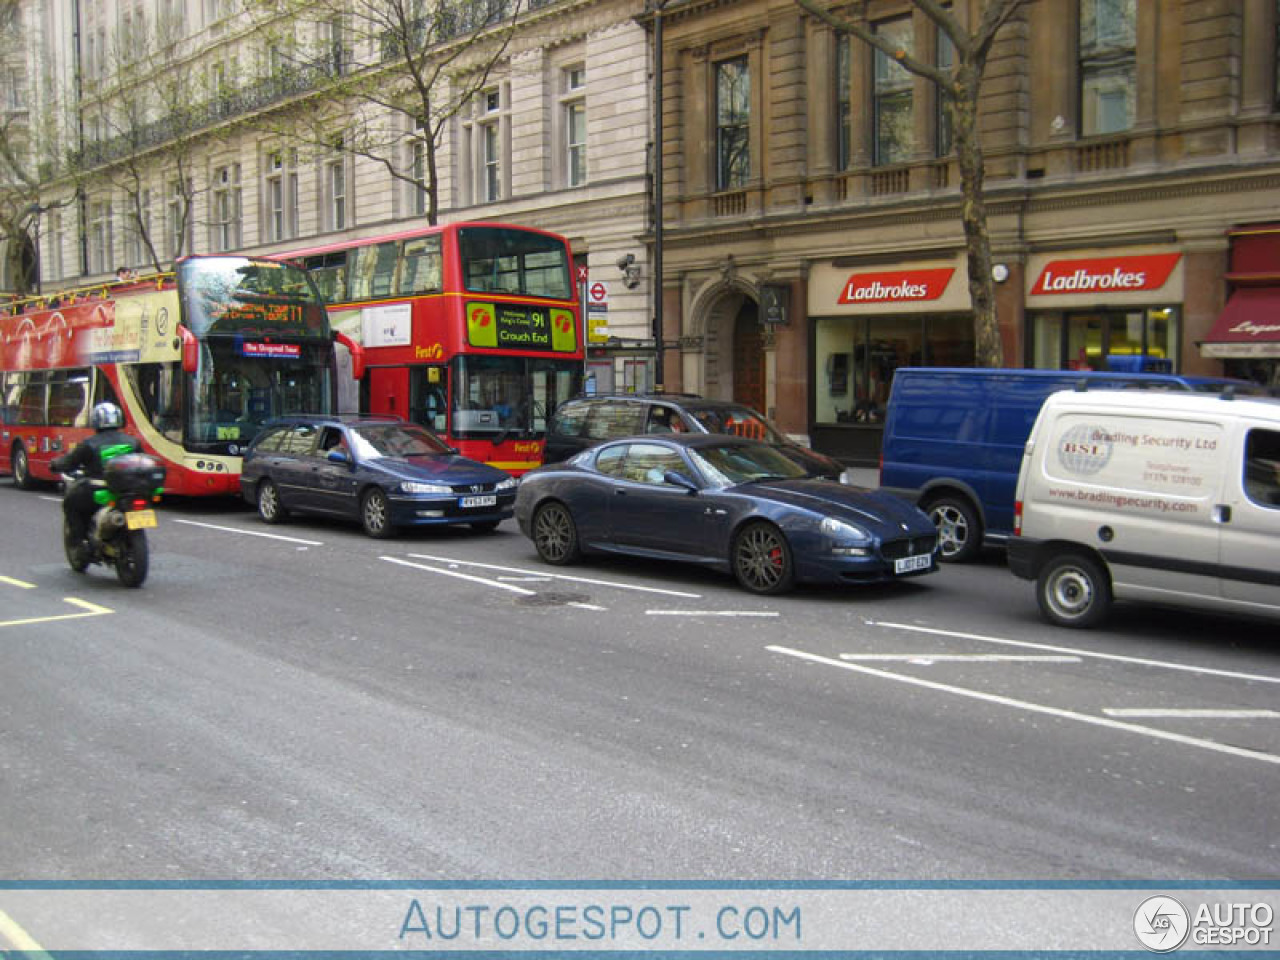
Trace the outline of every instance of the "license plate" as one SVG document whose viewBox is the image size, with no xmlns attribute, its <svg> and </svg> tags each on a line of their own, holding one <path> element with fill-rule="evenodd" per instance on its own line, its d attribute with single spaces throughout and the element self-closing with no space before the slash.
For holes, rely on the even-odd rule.
<svg viewBox="0 0 1280 960">
<path fill-rule="evenodd" d="M 153 528 L 157 526 L 156 514 L 154 510 L 145 510 L 133 511 L 126 513 L 126 524 L 128 529 L 133 530 L 145 528 Z"/>
<path fill-rule="evenodd" d="M 917 571 L 930 569 L 932 564 L 932 556 L 928 554 L 923 555 L 911 556 L 895 560 L 895 574 L 903 574 Z"/>
<path fill-rule="evenodd" d="M 484 495 L 480 496 L 472 496 L 460 498 L 460 507 L 465 509 L 470 508 L 491 507 L 496 505 L 497 501 L 496 495 Z"/>
</svg>

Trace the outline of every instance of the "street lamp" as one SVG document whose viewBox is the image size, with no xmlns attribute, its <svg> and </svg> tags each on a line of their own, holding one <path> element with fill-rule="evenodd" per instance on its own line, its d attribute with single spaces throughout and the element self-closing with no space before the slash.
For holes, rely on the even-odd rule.
<svg viewBox="0 0 1280 960">
<path fill-rule="evenodd" d="M 663 207 L 664 164 L 663 159 L 663 13 L 668 0 L 654 0 L 654 157 L 653 217 L 654 221 L 653 282 L 654 294 L 655 390 L 661 392 L 664 388 L 663 246 L 664 242 Z"/>
</svg>

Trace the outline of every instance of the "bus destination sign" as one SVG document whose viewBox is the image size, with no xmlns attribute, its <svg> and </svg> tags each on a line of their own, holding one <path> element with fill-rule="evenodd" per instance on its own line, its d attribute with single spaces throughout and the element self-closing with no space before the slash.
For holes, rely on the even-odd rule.
<svg viewBox="0 0 1280 960">
<path fill-rule="evenodd" d="M 572 312 L 564 309 L 515 304 L 470 302 L 466 306 L 468 342 L 475 347 L 563 352 L 573 352 L 577 346 L 576 326 Z"/>
</svg>

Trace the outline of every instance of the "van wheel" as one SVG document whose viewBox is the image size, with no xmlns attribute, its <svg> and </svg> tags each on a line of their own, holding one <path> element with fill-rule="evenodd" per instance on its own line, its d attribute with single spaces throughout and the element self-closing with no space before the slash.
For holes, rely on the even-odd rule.
<svg viewBox="0 0 1280 960">
<path fill-rule="evenodd" d="M 1103 567 L 1093 560 L 1078 554 L 1063 554 L 1052 557 L 1042 568 L 1037 584 L 1037 598 L 1040 609 L 1045 618 L 1055 625 L 1072 628 L 1086 628 L 1094 626 L 1103 619 L 1111 602 L 1110 583 Z"/>
<path fill-rule="evenodd" d="M 977 556 L 982 540 L 982 526 L 975 508 L 964 497 L 944 496 L 928 502 L 925 511 L 933 521 L 938 533 L 939 559 L 946 562 L 967 562 Z"/>
</svg>

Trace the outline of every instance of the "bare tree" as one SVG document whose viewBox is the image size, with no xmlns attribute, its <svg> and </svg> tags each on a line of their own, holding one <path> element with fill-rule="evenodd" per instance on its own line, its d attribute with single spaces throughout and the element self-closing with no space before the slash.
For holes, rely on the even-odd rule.
<svg viewBox="0 0 1280 960">
<path fill-rule="evenodd" d="M 424 214 L 429 224 L 437 223 L 440 206 L 439 155 L 449 123 L 469 109 L 506 56 L 520 19 L 520 0 L 247 0 L 258 18 L 258 29 L 276 57 L 285 57 L 293 70 L 308 71 L 316 79 L 308 94 L 277 115 L 275 132 L 323 151 L 359 156 L 381 165 L 390 177 L 422 190 Z M 298 29 L 310 33 L 310 40 L 297 34 Z M 298 51 L 313 50 L 310 59 Z"/>
<path fill-rule="evenodd" d="M 976 363 L 981 366 L 1002 366 L 1003 354 L 995 307 L 995 294 L 984 191 L 984 159 L 979 136 L 979 94 L 988 58 L 997 35 L 1026 0 L 982 0 L 972 30 L 967 29 L 952 11 L 937 0 L 911 0 L 912 5 L 927 15 L 949 38 L 956 53 L 950 71 L 925 62 L 868 28 L 864 19 L 832 10 L 817 0 L 797 0 L 801 7 L 838 30 L 850 34 L 885 54 L 910 72 L 934 82 L 949 116 L 962 192 L 962 220 L 966 244 L 970 294 L 974 317 Z"/>
</svg>

